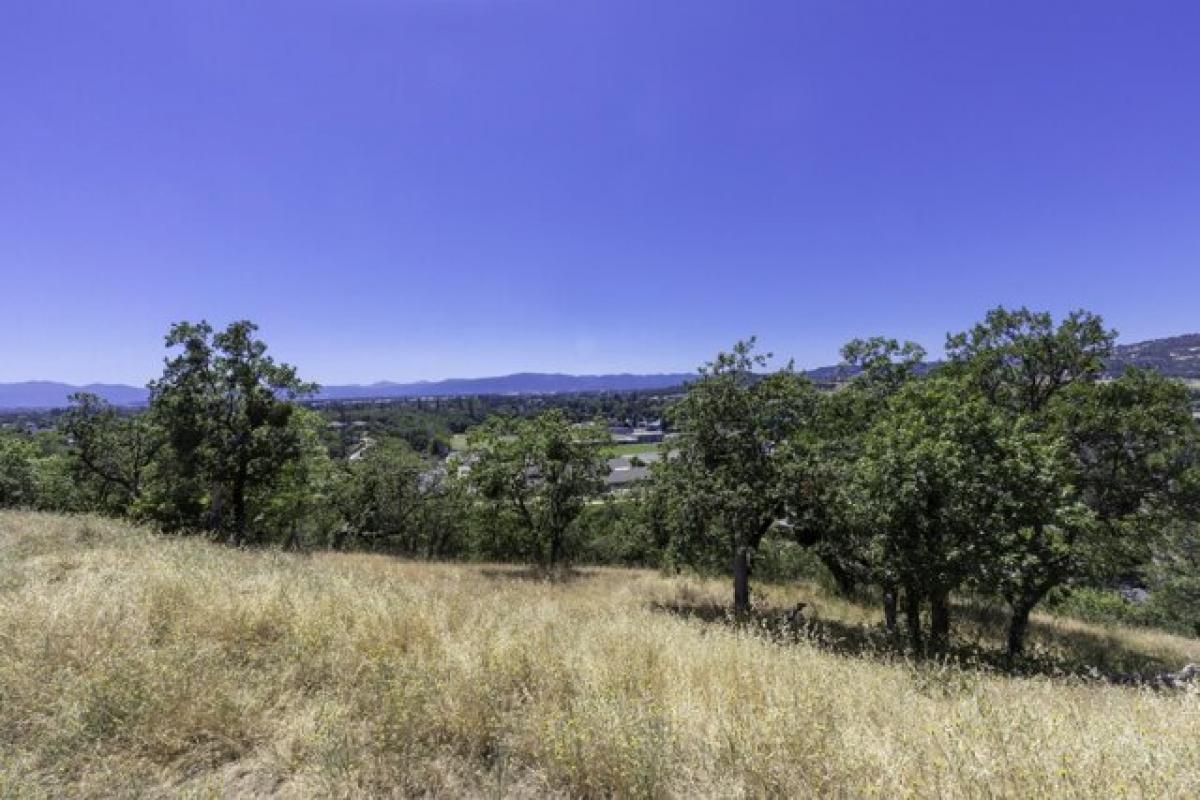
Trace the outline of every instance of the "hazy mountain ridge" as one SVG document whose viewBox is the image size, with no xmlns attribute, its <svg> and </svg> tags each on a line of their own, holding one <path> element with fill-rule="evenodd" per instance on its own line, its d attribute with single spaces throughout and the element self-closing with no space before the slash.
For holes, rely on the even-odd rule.
<svg viewBox="0 0 1200 800">
<path fill-rule="evenodd" d="M 519 373 L 505 376 L 405 383 L 383 381 L 371 384 L 323 386 L 315 400 L 391 399 L 472 395 L 543 394 L 607 391 L 641 391 L 677 387 L 694 378 L 696 373 L 573 375 L 556 373 Z M 147 403 L 149 392 L 145 388 L 119 384 L 92 384 L 81 386 L 49 381 L 0 383 L 0 409 L 34 409 L 64 407 L 70 394 L 83 391 L 91 392 L 116 405 L 132 406 Z"/>
<path fill-rule="evenodd" d="M 1190 379 L 1200 379 L 1200 333 L 1188 334 L 1117 346 L 1113 355 L 1108 362 L 1108 371 L 1113 374 L 1118 374 L 1127 366 L 1151 367 L 1170 377 Z"/>
<path fill-rule="evenodd" d="M 322 388 L 316 400 L 379 399 L 497 394 L 549 394 L 606 391 L 642 391 L 677 387 L 695 378 L 697 373 L 619 374 L 582 375 L 525 372 L 501 376 L 404 383 L 384 381 L 371 384 L 331 385 Z M 1127 366 L 1152 367 L 1170 377 L 1200 380 L 1200 332 L 1117 346 L 1107 365 L 1107 373 L 1117 375 Z M 147 402 L 148 392 L 145 388 L 119 384 L 91 384 L 80 386 L 50 381 L 0 383 L 0 409 L 51 408 L 66 406 L 69 394 L 81 391 L 91 392 L 116 405 L 137 405 Z M 826 365 L 806 372 L 815 381 L 834 381 L 848 374 L 844 367 Z"/>
<path fill-rule="evenodd" d="M 338 385 L 323 387 L 317 399 L 324 400 L 393 397 L 416 397 L 501 394 L 565 393 L 599 391 L 625 391 L 663 389 L 677 386 L 696 377 L 694 373 L 574 375 L 559 373 L 527 373 L 479 378 L 464 378 L 408 383 L 381 382 L 367 385 Z"/>
<path fill-rule="evenodd" d="M 67 405 L 67 398 L 72 394 L 78 392 L 88 392 L 98 395 L 114 405 L 131 406 L 145 403 L 148 397 L 148 389 L 122 384 L 110 384 L 96 383 L 84 385 L 76 385 L 51 381 L 24 381 L 26 382 L 0 383 L 0 409 L 34 409 L 63 407 Z"/>
</svg>

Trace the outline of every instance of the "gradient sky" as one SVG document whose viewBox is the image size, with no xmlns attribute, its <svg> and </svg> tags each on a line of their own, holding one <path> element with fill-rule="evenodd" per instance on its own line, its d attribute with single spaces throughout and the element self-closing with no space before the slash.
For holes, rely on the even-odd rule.
<svg viewBox="0 0 1200 800">
<path fill-rule="evenodd" d="M 303 376 L 328 383 L 491 375 L 523 370 L 583 372 L 689 370 L 737 338 L 756 333 L 768 348 L 810 367 L 833 362 L 844 339 L 879 333 L 916 339 L 937 351 L 946 331 L 965 327 L 997 303 L 1098 311 L 1129 340 L 1200 330 L 1200 2 L 853 2 L 401 2 L 397 0 L 306 2 L 68 2 L 5 0 L 0 15 L 0 378 L 143 382 L 158 372 L 167 325 L 178 319 L 256 319 L 275 356 L 299 365 Z"/>
</svg>

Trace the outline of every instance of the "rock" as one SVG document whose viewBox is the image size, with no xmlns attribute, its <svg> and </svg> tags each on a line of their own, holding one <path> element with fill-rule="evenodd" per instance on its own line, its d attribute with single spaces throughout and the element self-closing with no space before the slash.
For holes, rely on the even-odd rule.
<svg viewBox="0 0 1200 800">
<path fill-rule="evenodd" d="M 1171 689 L 1182 688 L 1192 684 L 1200 674 L 1200 665 L 1190 663 L 1177 672 L 1166 672 L 1148 675 L 1140 673 L 1118 673 L 1107 676 L 1108 681 L 1117 685 L 1136 686 L 1158 689 Z"/>
<path fill-rule="evenodd" d="M 1150 593 L 1145 588 L 1132 585 L 1122 585 L 1118 590 L 1123 599 L 1130 603 L 1139 605 L 1146 602 L 1150 598 Z"/>
</svg>

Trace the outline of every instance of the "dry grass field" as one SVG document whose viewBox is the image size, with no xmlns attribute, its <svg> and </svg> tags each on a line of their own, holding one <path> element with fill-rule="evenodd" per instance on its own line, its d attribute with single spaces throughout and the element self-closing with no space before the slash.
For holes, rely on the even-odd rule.
<svg viewBox="0 0 1200 800">
<path fill-rule="evenodd" d="M 814 586 L 764 587 L 761 608 L 784 608 L 802 598 L 817 621 L 812 637 L 780 637 L 704 619 L 728 594 L 723 582 L 665 578 L 651 572 L 590 568 L 558 583 L 538 580 L 515 568 L 413 564 L 379 556 L 240 552 L 194 540 L 168 539 L 103 519 L 0 513 L 0 797 L 620 796 L 690 797 L 1200 797 L 1200 694 L 1122 688 L 1064 676 L 1005 677 L 983 669 L 929 666 L 869 651 L 875 611 L 825 597 Z M 1109 666 L 1175 667 L 1200 657 L 1200 642 L 1143 631 L 1108 631 L 1042 617 L 1034 634 L 1045 659 L 1106 659 Z M 986 646 L 992 634 L 985 615 L 971 615 L 955 634 Z"/>
</svg>

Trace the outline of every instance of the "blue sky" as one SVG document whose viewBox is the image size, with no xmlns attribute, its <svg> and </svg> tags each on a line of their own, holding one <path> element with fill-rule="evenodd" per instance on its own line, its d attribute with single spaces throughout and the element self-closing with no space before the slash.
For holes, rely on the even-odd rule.
<svg viewBox="0 0 1200 800">
<path fill-rule="evenodd" d="M 197 2 L 88 3 L 11 0 L 0 10 L 0 380 L 144 381 L 158 372 L 165 329 L 175 319 L 256 319 L 276 355 L 325 383 L 489 375 L 523 370 L 585 372 L 687 370 L 749 333 L 806 367 L 833 362 L 844 339 L 879 333 L 917 339 L 933 349 L 996 303 L 1097 310 L 1128 340 L 1200 330 L 1200 4 L 1193 2 L 635 2 Z"/>
</svg>

